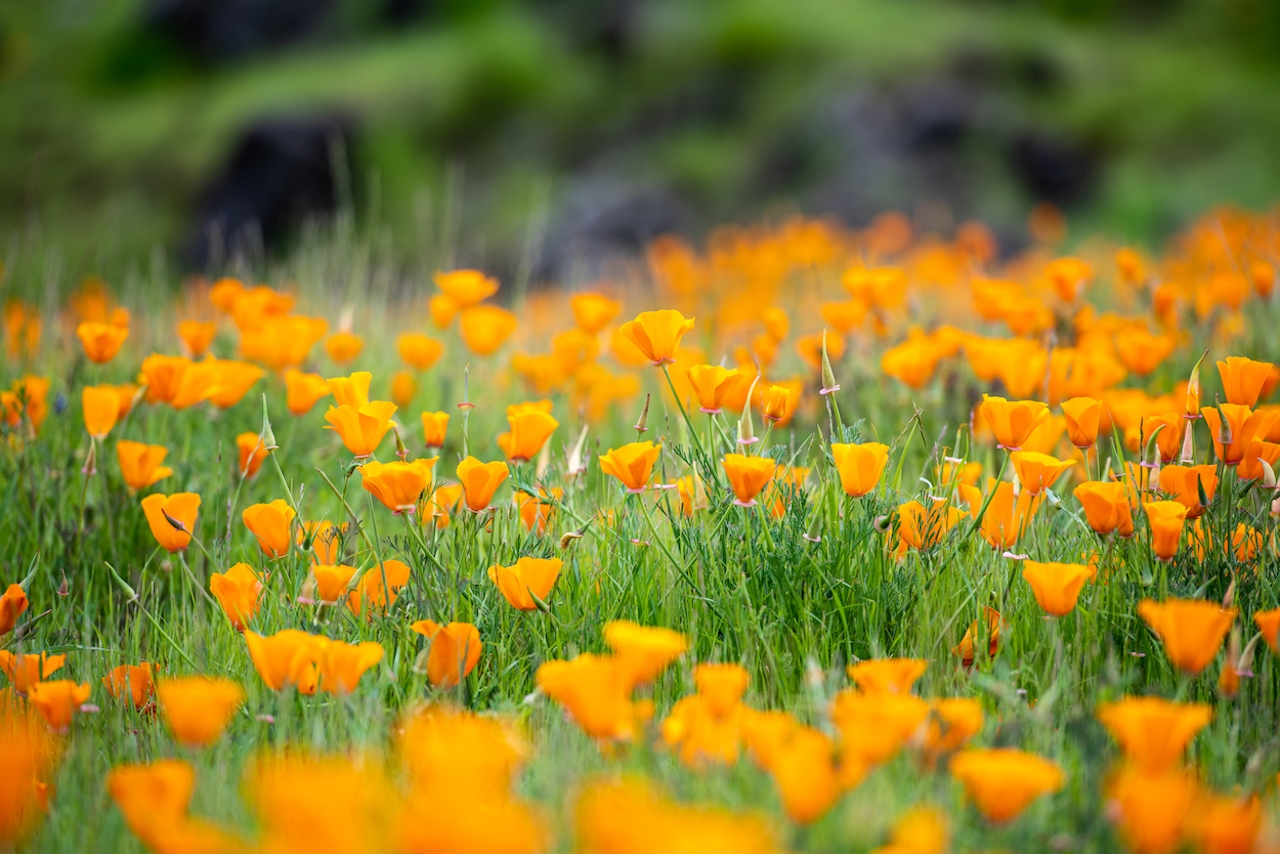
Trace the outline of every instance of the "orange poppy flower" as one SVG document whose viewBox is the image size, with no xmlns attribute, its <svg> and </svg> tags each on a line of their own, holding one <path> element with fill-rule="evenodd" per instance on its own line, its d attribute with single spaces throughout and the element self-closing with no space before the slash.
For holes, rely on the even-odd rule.
<svg viewBox="0 0 1280 854">
<path fill-rule="evenodd" d="M 685 372 L 690 386 L 698 400 L 701 411 L 710 414 L 719 414 L 725 406 L 726 398 L 737 390 L 746 379 L 742 374 L 735 370 L 730 370 L 720 366 L 704 365 L 695 365 Z"/>
<path fill-rule="evenodd" d="M 393 426 L 391 419 L 398 407 L 392 402 L 375 400 L 359 406 L 348 405 L 330 406 L 324 418 L 329 424 L 324 428 L 337 432 L 348 451 L 358 458 L 368 457 L 374 453 L 386 434 Z"/>
<path fill-rule="evenodd" d="M 616 478 L 622 483 L 629 493 L 638 494 L 643 492 L 652 476 L 652 471 L 661 451 L 661 446 L 649 441 L 626 444 L 599 457 L 601 471 Z"/>
<path fill-rule="evenodd" d="M 1170 562 L 1178 550 L 1183 529 L 1188 512 L 1186 506 L 1176 501 L 1167 501 L 1146 502 L 1143 505 L 1151 529 L 1153 554 L 1160 560 Z"/>
<path fill-rule="evenodd" d="M 803 336 L 797 339 L 795 345 L 796 351 L 801 357 L 814 371 L 822 370 L 823 346 L 823 333 L 816 333 L 811 335 Z M 838 334 L 830 333 L 825 336 L 827 353 L 830 362 L 837 363 L 843 358 L 846 347 L 844 339 Z"/>
<path fill-rule="evenodd" d="M 1001 824 L 1013 820 L 1039 797 L 1061 790 L 1065 782 L 1065 776 L 1059 766 L 1036 755 L 1013 749 L 970 749 L 959 753 L 950 760 L 950 773 L 963 784 L 967 794 L 981 813 L 991 822 Z"/>
<path fill-rule="evenodd" d="M 261 367 L 247 362 L 231 360 L 216 360 L 211 358 L 200 364 L 210 365 L 214 368 L 216 375 L 215 384 L 216 390 L 209 399 L 217 408 L 226 409 L 232 407 L 239 403 L 256 383 L 265 376 L 265 372 Z"/>
<path fill-rule="evenodd" d="M 161 465 L 169 451 L 164 446 L 141 443 L 121 439 L 116 444 L 117 456 L 123 478 L 130 490 L 136 491 L 148 488 L 155 483 L 173 474 L 173 470 L 166 466 Z"/>
<path fill-rule="evenodd" d="M 630 683 L 634 686 L 646 684 L 654 680 L 688 650 L 688 640 L 683 634 L 667 628 L 643 626 L 624 620 L 607 622 L 603 631 L 604 640 L 613 651 L 621 668 L 627 672 Z"/>
<path fill-rule="evenodd" d="M 177 834 L 176 829 L 189 821 L 188 808 L 195 786 L 195 769 L 188 762 L 175 759 L 162 759 L 146 765 L 121 765 L 112 769 L 106 777 L 107 790 L 123 816 L 128 827 L 147 847 L 161 851 L 166 843 L 172 844 Z"/>
<path fill-rule="evenodd" d="M 119 411 L 119 400 L 114 386 L 86 386 L 82 392 L 82 407 L 86 431 L 95 439 L 105 439 L 117 422 Z"/>
<path fill-rule="evenodd" d="M 428 448 L 440 448 L 444 445 L 449 418 L 449 412 L 423 412 L 421 415 L 424 443 Z"/>
<path fill-rule="evenodd" d="M 959 749 L 982 730 L 984 718 L 981 704 L 978 700 L 967 698 L 944 698 L 931 701 L 930 718 L 925 732 L 923 748 L 927 762 L 935 762 L 939 756 Z"/>
<path fill-rule="evenodd" d="M 345 405 L 359 407 L 369 403 L 369 391 L 372 379 L 372 373 L 359 370 L 345 377 L 332 377 L 326 381 L 330 392 L 339 406 Z"/>
<path fill-rule="evenodd" d="M 424 334 L 411 332 L 399 335 L 396 340 L 398 353 L 403 361 L 413 369 L 421 371 L 429 370 L 439 360 L 443 353 L 443 345 L 438 341 Z"/>
<path fill-rule="evenodd" d="M 157 542 L 170 553 L 186 549 L 195 530 L 201 499 L 199 495 L 194 493 L 178 493 L 167 496 L 158 492 L 145 497 L 141 504 L 149 526 Z M 175 527 L 174 521 L 183 527 Z"/>
<path fill-rule="evenodd" d="M 407 409 L 417 391 L 417 382 L 412 375 L 404 371 L 397 371 L 392 378 L 390 393 L 392 400 L 400 409 Z"/>
<path fill-rule="evenodd" d="M 1071 441 L 1077 448 L 1085 449 L 1096 445 L 1102 409 L 1102 404 L 1092 398 L 1084 397 L 1077 397 L 1064 401 L 1061 405 L 1064 417 L 1066 418 L 1068 435 Z"/>
<path fill-rule="evenodd" d="M 138 665 L 121 665 L 114 668 L 101 679 L 101 683 L 106 691 L 115 699 L 122 699 L 131 704 L 133 709 L 140 711 L 149 709 L 154 698 L 155 688 L 153 678 L 157 666 L 147 662 L 142 662 Z"/>
<path fill-rule="evenodd" d="M 1132 536 L 1134 530 L 1132 512 L 1126 492 L 1126 484 L 1119 482 L 1088 481 L 1079 485 L 1072 492 L 1084 509 L 1087 523 L 1097 534 L 1104 535 L 1117 530 L 1122 537 Z"/>
<path fill-rule="evenodd" d="M 363 349 L 364 341 L 362 337 L 347 331 L 338 331 L 330 336 L 325 343 L 325 349 L 330 358 L 335 362 L 341 365 L 348 364 L 358 357 Z"/>
<path fill-rule="evenodd" d="M 219 738 L 244 699 L 244 692 L 240 685 L 232 681 L 201 676 L 161 679 L 156 688 L 161 712 L 175 739 L 182 745 L 195 748 L 210 745 Z"/>
<path fill-rule="evenodd" d="M 447 272 L 436 272 L 432 278 L 438 289 L 460 309 L 477 304 L 495 294 L 499 288 L 499 281 L 473 269 L 460 269 Z"/>
<path fill-rule="evenodd" d="M 522 523 L 526 530 L 534 532 L 540 536 L 544 535 L 554 512 L 556 504 L 563 496 L 563 489 L 556 487 L 548 492 L 544 491 L 539 495 L 530 495 L 524 492 L 517 492 L 515 498 L 519 515 Z"/>
<path fill-rule="evenodd" d="M 1258 845 L 1264 822 L 1263 804 L 1257 795 L 1230 794 L 1215 796 L 1203 795 L 1188 815 L 1186 833 L 1195 842 L 1195 850 L 1212 854 L 1233 854 L 1258 850 Z"/>
<path fill-rule="evenodd" d="M 1061 299 L 1067 302 L 1074 302 L 1088 285 L 1094 274 L 1092 267 L 1086 261 L 1073 257 L 1062 257 L 1049 262 L 1044 269 L 1044 274 Z"/>
<path fill-rule="evenodd" d="M 412 630 L 428 638 L 430 642 L 430 651 L 427 658 L 427 677 L 435 687 L 442 689 L 452 688 L 469 675 L 478 662 L 482 652 L 482 645 L 477 627 L 469 623 L 455 621 L 443 626 L 431 620 L 420 620 L 411 625 Z"/>
<path fill-rule="evenodd" d="M 1063 461 L 1049 455 L 1028 451 L 1016 451 L 1010 454 L 1010 460 L 1024 490 L 1035 496 L 1050 488 L 1065 471 L 1077 463 L 1073 460 Z"/>
<path fill-rule="evenodd" d="M 1012 548 L 1024 535 L 1044 498 L 1025 489 L 1015 495 L 1013 484 L 1004 480 L 997 483 L 989 478 L 988 491 L 995 490 L 982 517 L 979 533 L 992 548 L 999 550 Z M 972 515 L 981 509 L 983 500 L 975 487 L 969 502 Z"/>
<path fill-rule="evenodd" d="M 325 645 L 320 664 L 320 689 L 328 693 L 345 695 L 354 691 L 363 675 L 382 660 L 385 654 L 383 648 L 379 643 L 368 641 L 352 644 L 339 641 L 330 641 Z"/>
<path fill-rule="evenodd" d="M 749 457 L 741 454 L 729 453 L 723 457 L 722 466 L 735 494 L 735 504 L 742 507 L 751 507 L 756 505 L 756 497 L 773 478 L 777 469 L 777 463 L 773 459 L 764 457 Z"/>
<path fill-rule="evenodd" d="M 1097 716 L 1120 746 L 1127 760 L 1147 772 L 1157 773 L 1178 768 L 1189 742 L 1213 719 L 1213 711 L 1208 705 L 1197 703 L 1179 703 L 1152 696 L 1128 698 L 1098 706 Z"/>
<path fill-rule="evenodd" d="M 757 390 L 758 404 L 764 417 L 779 427 L 785 427 L 792 419 L 798 407 L 803 382 L 799 380 L 793 380 L 782 383 L 771 384 L 762 391 Z"/>
<path fill-rule="evenodd" d="M 29 607 L 29 600 L 24 589 L 19 584 L 11 583 L 0 597 L 0 636 L 7 634 L 13 630 L 17 620 Z"/>
<path fill-rule="evenodd" d="M 305 373 L 296 369 L 290 369 L 285 373 L 286 393 L 286 406 L 293 415 L 298 416 L 308 413 L 318 401 L 330 394 L 329 384 L 321 375 L 313 373 Z"/>
<path fill-rule="evenodd" d="M 1018 451 L 1031 435 L 1033 431 L 1049 418 L 1048 405 L 1042 402 L 1031 400 L 1009 401 L 1004 398 L 984 395 L 980 410 L 981 415 L 988 425 L 1000 446 L 1010 451 Z"/>
<path fill-rule="evenodd" d="M 82 322 L 77 326 L 76 333 L 88 358 L 98 364 L 105 364 L 115 357 L 129 334 L 128 325 L 122 326 L 100 322 Z"/>
<path fill-rule="evenodd" d="M 438 458 L 433 457 L 409 462 L 398 461 L 385 464 L 373 461 L 359 467 L 363 488 L 377 498 L 396 515 L 406 512 L 413 513 L 422 494 L 430 490 L 432 479 L 432 469 Z"/>
<path fill-rule="evenodd" d="M 898 540 L 896 552 L 900 557 L 908 549 L 925 550 L 936 546 L 962 517 L 961 511 L 943 501 L 934 501 L 928 509 L 918 501 L 913 500 L 900 505 L 898 509 Z"/>
<path fill-rule="evenodd" d="M 209 582 L 210 592 L 218 601 L 236 631 L 244 631 L 248 623 L 257 613 L 259 596 L 263 585 L 258 575 L 247 563 L 236 563 L 224 573 L 212 573 Z"/>
<path fill-rule="evenodd" d="M 433 520 L 438 529 L 449 527 L 451 515 L 457 510 L 464 496 L 464 487 L 460 484 L 445 484 L 436 488 L 432 494 L 420 524 L 427 524 L 428 520 Z"/>
<path fill-rule="evenodd" d="M 616 657 L 582 654 L 570 661 L 552 660 L 541 664 L 536 673 L 536 683 L 542 691 L 566 709 L 580 728 L 588 735 L 596 739 L 626 741 L 634 737 L 651 710 L 632 702 L 630 695 L 632 688 L 629 672 Z"/>
<path fill-rule="evenodd" d="M 185 357 L 153 354 L 143 360 L 140 371 L 140 380 L 146 387 L 146 400 L 150 403 L 166 403 L 179 410 L 188 408 L 212 397 L 218 391 L 219 371 L 212 362 L 194 363 Z"/>
<path fill-rule="evenodd" d="M 578 329 L 591 334 L 599 333 L 621 312 L 622 304 L 601 294 L 588 292 L 576 294 L 570 297 L 569 303 Z"/>
<path fill-rule="evenodd" d="M 497 489 L 509 476 L 509 468 L 505 462 L 498 461 L 483 463 L 474 457 L 468 456 L 457 465 L 456 474 L 461 484 L 465 501 L 470 511 L 478 513 L 484 511 L 489 505 Z"/>
<path fill-rule="evenodd" d="M 913 684 L 925 673 L 929 663 L 921 659 L 899 658 L 867 659 L 847 667 L 847 673 L 863 694 L 883 694 L 906 695 L 911 693 Z"/>
<path fill-rule="evenodd" d="M 1187 508 L 1186 519 L 1194 519 L 1204 514 L 1206 507 L 1200 503 L 1201 489 L 1208 501 L 1212 502 L 1219 482 L 1215 465 L 1186 466 L 1168 465 L 1161 468 L 1159 478 L 1159 488 L 1166 496 Z"/>
<path fill-rule="evenodd" d="M 1224 609 L 1215 603 L 1199 600 L 1169 599 L 1161 604 L 1145 598 L 1138 606 L 1139 615 L 1161 639 L 1170 660 L 1177 668 L 1191 675 L 1199 674 L 1216 656 L 1235 618 L 1236 611 Z"/>
<path fill-rule="evenodd" d="M 966 630 L 959 644 L 951 651 L 959 657 L 965 670 L 972 669 L 976 656 L 976 644 L 979 633 L 979 620 L 975 619 Z M 984 606 L 984 612 L 988 642 L 988 658 L 994 658 L 998 652 L 1001 630 L 1004 622 L 1002 615 L 994 609 L 988 606 Z"/>
<path fill-rule="evenodd" d="M 1252 408 L 1256 406 L 1257 402 L 1273 368 L 1271 363 L 1256 361 L 1248 358 L 1231 356 L 1224 361 L 1218 361 L 1217 365 L 1227 403 Z"/>
<path fill-rule="evenodd" d="M 1244 405 L 1222 404 L 1218 407 L 1206 407 L 1201 410 L 1213 441 L 1216 455 L 1223 464 L 1233 466 L 1243 461 L 1249 448 L 1254 440 L 1266 438 L 1278 414 L 1268 410 L 1254 411 Z"/>
<path fill-rule="evenodd" d="M 242 518 L 245 525 L 256 537 L 259 545 L 268 558 L 280 558 L 288 553 L 292 539 L 291 528 L 295 512 L 284 499 L 276 499 L 268 504 L 260 503 L 246 508 L 242 513 Z"/>
<path fill-rule="evenodd" d="M 357 571 L 355 567 L 343 564 L 332 565 L 316 564 L 311 567 L 311 575 L 314 582 L 314 598 L 318 603 L 332 605 L 346 601 L 350 593 L 350 584 Z"/>
<path fill-rule="evenodd" d="M 343 539 L 347 531 L 347 525 L 338 526 L 327 520 L 300 523 L 298 527 L 295 542 L 299 549 L 310 551 L 312 563 L 330 565 L 338 563 L 341 555 Z"/>
<path fill-rule="evenodd" d="M 495 564 L 488 569 L 489 578 L 512 606 L 521 611 L 532 611 L 539 607 L 537 600 L 546 601 L 559 576 L 562 564 L 559 558 L 546 559 L 527 557 L 520 557 L 514 565 L 507 567 Z"/>
<path fill-rule="evenodd" d="M 1085 582 L 1094 579 L 1097 571 L 1095 566 L 1052 562 L 1046 563 L 1028 560 L 1023 562 L 1022 576 L 1031 587 L 1037 603 L 1047 614 L 1057 617 L 1064 616 L 1075 608 L 1080 593 Z"/>
<path fill-rule="evenodd" d="M 178 323 L 177 328 L 178 336 L 186 347 L 188 354 L 193 358 L 202 357 L 208 350 L 217 333 L 217 323 L 213 321 L 183 320 Z"/>
<path fill-rule="evenodd" d="M 517 405 L 508 407 L 507 416 L 510 427 L 510 431 L 497 436 L 497 444 L 511 462 L 527 461 L 535 457 L 560 423 L 552 416 L 535 405 Z"/>
<path fill-rule="evenodd" d="M 834 746 L 830 737 L 813 727 L 797 726 L 785 735 L 771 752 L 770 760 L 764 765 L 773 779 L 787 817 L 796 824 L 810 824 L 825 815 L 836 802 L 843 790 L 834 762 Z"/>
<path fill-rule="evenodd" d="M 1237 468 L 1237 476 L 1242 479 L 1253 480 L 1263 478 L 1266 473 L 1262 462 L 1265 461 L 1275 474 L 1280 465 L 1280 444 L 1260 439 L 1254 439 L 1249 443 L 1244 458 Z"/>
<path fill-rule="evenodd" d="M 353 614 L 358 616 L 363 612 L 367 619 L 372 619 L 375 613 L 386 614 L 398 597 L 398 591 L 408 583 L 410 576 L 410 567 L 399 560 L 389 559 L 382 563 L 376 564 L 363 572 L 357 585 L 347 599 L 347 607 Z"/>
<path fill-rule="evenodd" d="M 859 782 L 868 770 L 891 759 L 919 733 L 929 716 L 929 706 L 925 701 L 909 694 L 867 693 L 846 689 L 837 694 L 831 707 L 831 721 L 840 734 L 843 781 L 850 788 Z"/>
<path fill-rule="evenodd" d="M 845 301 L 828 302 L 823 304 L 820 311 L 823 321 L 841 335 L 845 335 L 862 326 L 870 307 L 863 301 L 858 299 L 850 299 Z"/>
<path fill-rule="evenodd" d="M 915 390 L 923 389 L 933 377 L 941 356 L 935 343 L 928 336 L 920 335 L 908 339 L 896 346 L 885 351 L 881 358 L 880 367 L 882 372 L 899 380 Z"/>
<path fill-rule="evenodd" d="M 1272 651 L 1280 655 L 1280 608 L 1261 611 L 1255 614 L 1254 621 L 1267 644 L 1271 647 Z"/>
<path fill-rule="evenodd" d="M 1107 811 L 1118 824 L 1119 836 L 1126 848 L 1136 854 L 1167 854 L 1178 849 L 1183 839 L 1188 818 L 1193 813 L 1198 787 L 1192 775 L 1185 770 L 1170 770 L 1162 772 L 1148 772 L 1127 764 L 1113 774 L 1106 782 L 1105 791 Z"/>
<path fill-rule="evenodd" d="M 433 324 L 440 329 L 446 329 L 452 322 L 459 310 L 458 304 L 451 298 L 444 294 L 432 295 L 429 301 L 429 311 Z"/>
<path fill-rule="evenodd" d="M 1163 462 L 1167 463 L 1177 458 L 1181 453 L 1183 442 L 1184 416 L 1176 412 L 1169 412 L 1158 415 L 1143 415 L 1140 420 L 1136 444 L 1131 447 L 1132 451 L 1146 454 L 1148 446 L 1154 437 L 1156 451 Z"/>
<path fill-rule="evenodd" d="M 507 310 L 496 306 L 486 305 L 477 305 L 462 310 L 459 329 L 465 345 L 477 356 L 486 356 L 496 352 L 515 330 L 518 324 L 517 315 Z"/>
<path fill-rule="evenodd" d="M 243 633 L 255 669 L 265 684 L 274 691 L 281 691 L 292 685 L 301 695 L 315 695 L 319 684 L 319 665 L 329 641 L 326 637 L 309 634 L 300 630 L 286 629 L 266 638 L 250 630 Z"/>
<path fill-rule="evenodd" d="M 54 680 L 41 682 L 32 686 L 28 694 L 28 702 L 40 712 L 51 729 L 56 732 L 66 732 L 69 728 L 74 715 L 90 697 L 91 687 L 88 683 L 79 683 L 69 680 Z"/>
<path fill-rule="evenodd" d="M 14 690 L 21 695 L 27 694 L 34 685 L 42 681 L 64 666 L 66 659 L 66 655 L 50 655 L 44 652 L 38 653 L 12 653 L 7 650 L 0 650 L 0 670 L 5 674 Z"/>
<path fill-rule="evenodd" d="M 260 434 L 252 432 L 245 432 L 237 435 L 236 442 L 238 453 L 237 471 L 241 476 L 251 478 L 257 474 L 270 452 L 263 444 Z"/>
<path fill-rule="evenodd" d="M 1170 334 L 1152 334 L 1146 329 L 1139 326 L 1129 326 L 1117 331 L 1114 341 L 1116 353 L 1123 365 L 1131 372 L 1140 376 L 1147 376 L 1167 360 L 1173 353 L 1177 346 L 1177 340 Z"/>
<path fill-rule="evenodd" d="M 623 324 L 619 329 L 620 335 L 633 344 L 646 360 L 657 366 L 676 362 L 676 352 L 684 335 L 694 328 L 695 318 L 686 319 L 678 310 L 665 309 L 661 310 L 641 312 L 636 318 Z"/>
</svg>

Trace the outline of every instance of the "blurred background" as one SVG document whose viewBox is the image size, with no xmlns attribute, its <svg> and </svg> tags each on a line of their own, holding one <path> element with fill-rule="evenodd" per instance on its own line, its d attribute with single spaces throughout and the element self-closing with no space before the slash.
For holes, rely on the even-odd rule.
<svg viewBox="0 0 1280 854">
<path fill-rule="evenodd" d="M 798 213 L 862 225 L 881 210 L 901 209 L 926 229 L 947 230 L 970 217 L 987 221 L 1007 252 L 1025 242 L 1028 211 L 1045 201 L 1066 212 L 1072 237 L 1103 229 L 1124 240 L 1155 241 L 1211 204 L 1227 201 L 1258 208 L 1280 199 L 1280 0 L 43 0 L 6 3 L 0 13 L 0 230 L 10 255 L 53 245 L 77 267 L 111 256 L 161 259 L 175 269 L 215 271 L 236 251 L 260 258 L 286 252 L 307 221 L 346 210 L 387 252 L 410 258 L 427 242 L 449 246 L 446 262 L 482 265 L 501 276 L 524 264 L 538 278 L 590 278 L 611 254 L 633 252 L 655 235 L 674 230 L 698 239 L 718 223 L 775 220 Z"/>
</svg>

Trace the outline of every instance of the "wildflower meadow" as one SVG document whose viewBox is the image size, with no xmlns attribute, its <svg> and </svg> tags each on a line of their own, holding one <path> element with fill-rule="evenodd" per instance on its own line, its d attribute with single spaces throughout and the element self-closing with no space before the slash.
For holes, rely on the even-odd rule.
<svg viewBox="0 0 1280 854">
<path fill-rule="evenodd" d="M 891 213 L 860 229 L 812 218 L 716 229 L 704 242 L 662 236 L 609 281 L 535 285 L 432 259 L 419 271 L 379 267 L 374 243 L 334 225 L 279 261 L 181 281 L 161 268 L 95 273 L 59 290 L 44 258 L 12 258 L 3 280 L 3 379 L 0 410 L 0 851 L 656 853 L 673 852 L 1279 852 L 1280 554 L 1280 407 L 1275 282 L 1280 263 L 1280 215 L 1224 208 L 1207 212 L 1160 247 L 1129 246 L 1103 236 L 1063 242 L 1061 221 L 1041 215 L 1026 249 L 1006 256 L 979 222 L 934 235 Z"/>
</svg>

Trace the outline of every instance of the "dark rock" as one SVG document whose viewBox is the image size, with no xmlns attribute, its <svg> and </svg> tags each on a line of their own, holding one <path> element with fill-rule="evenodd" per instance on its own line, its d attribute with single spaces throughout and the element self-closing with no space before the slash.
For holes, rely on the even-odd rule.
<svg viewBox="0 0 1280 854">
<path fill-rule="evenodd" d="M 153 0 L 144 15 L 147 27 L 174 40 L 202 61 L 213 64 L 236 60 L 248 55 L 297 42 L 313 31 L 328 15 L 334 4 L 333 0 Z"/>
<path fill-rule="evenodd" d="M 202 193 L 195 227 L 183 253 L 185 262 L 191 269 L 204 269 L 238 253 L 277 246 L 305 219 L 334 212 L 338 195 L 333 166 L 338 162 L 350 175 L 351 126 L 345 119 L 330 117 L 265 120 L 245 130 L 219 174 Z"/>
</svg>

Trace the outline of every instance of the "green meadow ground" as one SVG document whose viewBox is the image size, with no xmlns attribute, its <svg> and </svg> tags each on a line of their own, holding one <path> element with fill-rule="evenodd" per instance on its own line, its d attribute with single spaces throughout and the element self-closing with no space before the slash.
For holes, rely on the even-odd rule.
<svg viewBox="0 0 1280 854">
<path fill-rule="evenodd" d="M 832 427 L 822 409 L 769 436 L 767 453 L 817 472 L 782 521 L 732 505 L 716 459 L 698 458 L 678 411 L 667 408 L 656 369 L 644 381 L 654 400 L 647 437 L 663 441 L 660 481 L 669 483 L 695 465 L 708 481 L 712 507 L 687 520 L 674 511 L 675 492 L 630 498 L 594 464 L 594 455 L 631 440 L 642 397 L 590 428 L 591 467 L 580 484 L 571 486 L 546 538 L 524 532 L 504 486 L 488 531 L 466 514 L 422 543 L 351 480 L 350 505 L 383 555 L 408 562 L 412 578 L 389 615 L 364 624 L 346 612 L 320 614 L 291 600 L 307 570 L 302 555 L 273 562 L 255 627 L 263 635 L 290 627 L 382 643 L 387 655 L 350 697 L 277 695 L 256 676 L 243 640 L 193 584 L 239 560 L 264 568 L 263 555 L 239 518 L 243 507 L 292 494 L 307 520 L 345 516 L 320 471 L 341 488 L 351 456 L 323 425 L 324 402 L 299 419 L 285 411 L 283 383 L 271 377 L 230 411 L 139 406 L 111 433 L 93 478 L 81 474 L 86 447 L 78 390 L 89 381 L 125 381 L 152 348 L 173 353 L 176 313 L 163 275 L 139 276 L 119 292 L 136 330 L 115 362 L 101 367 L 86 363 L 70 332 L 48 322 L 44 350 L 29 372 L 53 377 L 50 399 L 59 398 L 37 441 L 6 444 L 0 459 L 0 579 L 7 584 L 34 572 L 24 649 L 66 653 L 65 677 L 90 682 L 98 712 L 78 715 L 57 773 L 53 809 L 24 849 L 30 851 L 140 851 L 108 797 L 102 779 L 114 764 L 187 754 L 199 769 L 193 813 L 246 829 L 253 820 L 240 798 L 242 766 L 259 751 L 283 745 L 384 750 L 398 711 L 421 699 L 438 699 L 523 718 L 535 750 L 520 787 L 553 818 L 559 851 L 572 847 L 567 812 L 575 787 L 612 768 L 643 770 L 683 799 L 771 813 L 789 847 L 807 851 L 862 851 L 880 844 L 900 809 L 923 800 L 940 804 L 953 816 L 957 850 L 1111 851 L 1119 845 L 1103 813 L 1101 783 L 1117 752 L 1092 712 L 1099 702 L 1138 692 L 1208 702 L 1217 712 L 1190 754 L 1210 785 L 1261 790 L 1280 770 L 1277 736 L 1280 666 L 1263 647 L 1237 701 L 1219 698 L 1214 666 L 1197 680 L 1178 676 L 1135 610 L 1141 597 L 1223 597 L 1231 569 L 1220 556 L 1200 564 L 1186 547 L 1168 567 L 1152 560 L 1144 522 L 1133 540 L 1099 542 L 1068 494 L 1048 503 L 1017 550 L 1037 559 L 1073 560 L 1101 550 L 1103 583 L 1088 585 L 1075 611 L 1062 620 L 1046 620 L 1013 562 L 991 549 L 963 523 L 937 547 L 896 561 L 885 552 L 881 520 L 902 501 L 929 494 L 927 478 L 943 455 L 967 455 L 995 473 L 999 452 L 967 439 L 968 410 L 983 390 L 960 363 L 949 364 L 931 387 L 917 394 L 879 373 L 878 354 L 855 351 L 838 366 L 840 411 L 851 432 L 892 445 L 891 462 L 878 490 L 860 501 L 843 496 L 822 446 Z M 653 688 L 658 720 L 691 687 L 694 662 L 741 662 L 751 671 L 750 706 L 790 710 L 816 724 L 826 700 L 848 684 L 844 665 L 871 656 L 915 656 L 929 660 L 920 695 L 980 697 L 988 719 L 975 744 L 1020 747 L 1060 762 L 1069 782 L 1006 828 L 991 828 L 963 800 L 960 787 L 943 771 L 923 771 L 905 754 L 877 771 L 811 828 L 787 826 L 768 777 L 749 762 L 695 774 L 664 750 L 641 743 L 608 760 L 533 685 L 540 662 L 604 648 L 600 627 L 614 618 L 681 630 L 691 649 Z M 332 317 L 358 296 L 355 326 L 369 341 L 356 367 L 374 372 L 374 395 L 385 395 L 396 364 L 389 340 L 404 328 L 426 329 L 425 281 L 400 282 L 379 273 L 376 250 L 352 237 L 307 246 L 262 280 L 300 283 L 299 310 Z M 183 754 L 158 719 L 125 710 L 98 683 L 111 666 L 158 661 L 164 674 L 209 673 L 243 683 L 249 698 L 224 737 L 209 750 Z M 175 474 L 156 488 L 202 495 L 199 534 L 209 556 L 194 547 L 183 562 L 157 549 L 137 502 L 121 481 L 112 446 L 120 437 L 168 445 Z M 440 696 L 413 667 L 424 642 L 408 625 L 423 618 L 467 620 L 478 626 L 485 647 L 479 665 L 460 690 Z M 505 404 L 530 397 L 507 376 L 501 356 L 470 360 L 470 450 L 493 460 Z M 566 565 L 545 612 L 515 612 L 485 576 L 486 567 L 525 555 L 562 557 Z M 411 411 L 402 415 L 407 445 L 418 456 L 417 411 L 448 409 L 461 399 L 464 347 L 450 331 L 445 358 L 422 379 Z M 1007 619 L 999 654 L 966 674 L 950 650 L 988 604 Z M 280 448 L 254 480 L 237 483 L 234 435 L 262 427 L 262 391 Z M 1242 616 L 1280 604 L 1273 550 L 1266 548 L 1255 571 L 1240 574 L 1235 594 Z M 1271 532 L 1266 497 L 1228 479 L 1218 494 L 1232 512 L 1213 515 L 1214 535 L 1242 518 Z M 557 430 L 546 482 L 558 484 L 581 418 L 556 394 Z M 1255 358 L 1280 357 L 1267 332 L 1279 318 L 1273 306 L 1258 304 L 1238 352 Z M 1164 390 L 1189 373 L 1198 337 L 1149 380 Z M 450 480 L 462 446 L 457 414 L 436 477 Z M 600 509 L 615 514 L 563 548 L 558 536 Z M 365 567 L 375 560 L 360 537 L 351 536 L 347 563 Z M 131 604 L 106 568 L 109 562 L 139 594 Z M 326 376 L 341 373 L 317 347 L 312 362 Z M 224 335 L 213 349 L 229 357 L 233 341 Z M 646 300 L 637 293 L 627 299 L 627 317 Z M 66 296 L 52 291 L 41 298 L 52 309 Z M 532 484 L 528 465 L 511 482 Z"/>
</svg>

